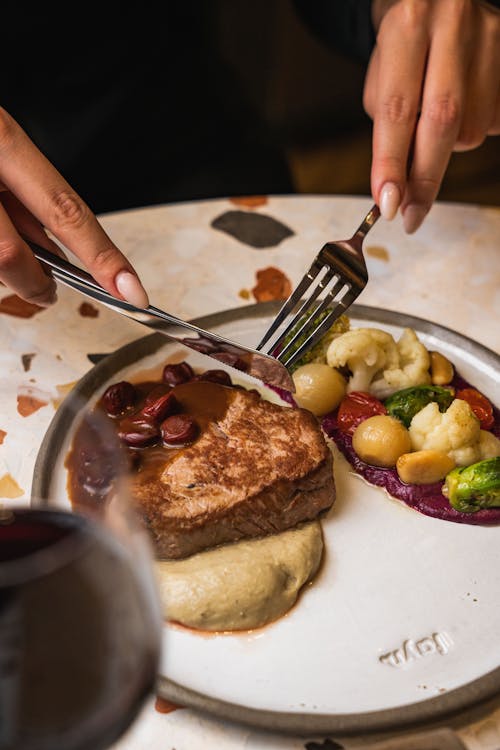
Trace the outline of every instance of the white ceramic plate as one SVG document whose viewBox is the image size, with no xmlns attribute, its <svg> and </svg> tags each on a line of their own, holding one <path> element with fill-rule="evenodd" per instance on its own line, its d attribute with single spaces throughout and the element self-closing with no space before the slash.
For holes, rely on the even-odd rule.
<svg viewBox="0 0 500 750">
<path fill-rule="evenodd" d="M 288 731 L 329 732 L 357 732 L 392 729 L 442 718 L 500 695 L 500 527 L 481 527 L 438 520 L 422 515 L 354 476 L 344 458 L 334 449 L 338 501 L 323 522 L 327 554 L 320 574 L 288 615 L 257 632 L 206 636 L 169 626 L 165 627 L 165 657 L 159 680 L 160 693 L 169 700 L 256 725 Z M 177 348 L 155 333 L 121 348 L 98 364 L 82 380 L 58 410 L 44 440 L 35 467 L 33 495 L 67 507 L 65 458 L 74 430 L 74 399 L 80 396 L 93 403 L 109 384 L 166 360 Z M 350 316 L 353 326 L 367 325 L 383 328 L 398 337 L 404 326 L 413 326 L 426 347 L 445 353 L 464 377 L 498 404 L 500 400 L 499 358 L 491 351 L 454 332 L 418 318 L 361 306 L 352 306 Z M 253 347 L 278 309 L 275 303 L 240 308 L 196 320 L 197 324 Z M 208 370 L 212 366 L 207 358 L 185 351 L 185 359 Z"/>
</svg>

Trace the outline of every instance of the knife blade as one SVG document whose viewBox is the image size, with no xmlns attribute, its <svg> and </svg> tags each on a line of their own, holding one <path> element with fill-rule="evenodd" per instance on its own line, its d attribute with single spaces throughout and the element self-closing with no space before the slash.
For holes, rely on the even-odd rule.
<svg viewBox="0 0 500 750">
<path fill-rule="evenodd" d="M 207 356 L 240 372 L 244 372 L 262 382 L 295 393 L 293 380 L 288 370 L 275 358 L 237 343 L 211 331 L 207 331 L 151 305 L 147 308 L 138 308 L 126 301 L 116 298 L 99 285 L 91 275 L 71 263 L 67 260 L 24 238 L 37 259 L 47 267 L 54 279 L 109 308 L 139 323 L 160 333 L 170 340 Z"/>
</svg>

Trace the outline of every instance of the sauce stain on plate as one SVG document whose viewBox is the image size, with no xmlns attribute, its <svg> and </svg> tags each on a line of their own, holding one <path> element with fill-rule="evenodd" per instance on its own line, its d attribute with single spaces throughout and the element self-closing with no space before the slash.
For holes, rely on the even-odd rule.
<svg viewBox="0 0 500 750">
<path fill-rule="evenodd" d="M 365 249 L 365 253 L 369 256 L 385 262 L 388 262 L 390 258 L 389 251 L 385 247 L 381 246 L 369 246 Z"/>
<path fill-rule="evenodd" d="M 27 417 L 49 404 L 50 398 L 47 394 L 37 389 L 25 386 L 21 386 L 18 391 L 17 400 L 17 410 L 20 415 L 24 417 Z"/>
<path fill-rule="evenodd" d="M 174 711 L 183 707 L 178 705 L 158 696 L 155 701 L 155 710 L 159 713 L 165 714 L 170 713 Z"/>
<path fill-rule="evenodd" d="M 78 309 L 79 314 L 83 317 L 93 318 L 97 318 L 99 315 L 99 310 L 91 304 L 87 302 L 82 302 Z"/>
<path fill-rule="evenodd" d="M 252 289 L 252 293 L 257 302 L 263 302 L 277 300 L 286 300 L 291 293 L 292 289 L 291 283 L 285 274 L 279 269 L 275 267 L 267 267 L 256 272 L 257 285 Z"/>
<path fill-rule="evenodd" d="M 268 200 L 266 196 L 241 196 L 237 197 L 230 198 L 230 202 L 237 205 L 252 209 L 267 204 Z"/>
<path fill-rule="evenodd" d="M 0 313 L 2 313 L 16 317 L 27 319 L 44 310 L 45 308 L 28 302 L 15 295 L 10 295 L 0 300 Z"/>
<path fill-rule="evenodd" d="M 24 490 L 20 487 L 14 478 L 8 473 L 0 477 L 0 497 L 4 498 L 13 499 L 20 497 L 24 494 Z"/>
</svg>

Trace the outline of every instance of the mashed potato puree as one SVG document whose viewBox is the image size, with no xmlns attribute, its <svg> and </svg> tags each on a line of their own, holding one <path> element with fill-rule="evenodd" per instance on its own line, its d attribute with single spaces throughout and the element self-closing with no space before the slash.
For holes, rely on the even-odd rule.
<svg viewBox="0 0 500 750">
<path fill-rule="evenodd" d="M 323 551 L 323 540 L 320 522 L 316 520 L 278 534 L 262 538 L 237 542 L 201 552 L 181 560 L 157 561 L 156 568 L 163 611 L 166 618 L 190 627 L 207 631 L 242 630 L 260 627 L 284 615 L 296 602 L 300 589 L 313 578 L 319 567 Z"/>
</svg>

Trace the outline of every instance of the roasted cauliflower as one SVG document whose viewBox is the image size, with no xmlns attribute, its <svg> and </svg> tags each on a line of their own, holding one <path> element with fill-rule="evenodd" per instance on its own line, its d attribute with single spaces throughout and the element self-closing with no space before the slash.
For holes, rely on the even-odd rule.
<svg viewBox="0 0 500 750">
<path fill-rule="evenodd" d="M 500 441 L 491 433 L 481 430 L 479 422 L 468 403 L 460 399 L 455 399 L 444 413 L 440 412 L 437 402 L 431 402 L 417 413 L 411 421 L 409 431 L 413 450 L 437 450 L 445 453 L 454 460 L 457 466 L 466 466 L 487 458 L 495 457 L 500 455 Z"/>
<path fill-rule="evenodd" d="M 396 345 L 399 359 L 396 366 L 389 364 L 384 370 L 381 377 L 378 377 L 372 382 L 370 392 L 381 399 L 385 398 L 398 390 L 414 386 L 427 384 L 431 382 L 429 370 L 430 366 L 430 356 L 426 348 L 419 340 L 414 330 L 410 328 L 405 328 Z"/>
<path fill-rule="evenodd" d="M 326 356 L 328 365 L 332 367 L 347 367 L 351 373 L 346 391 L 370 391 L 370 386 L 375 375 L 381 371 L 387 366 L 396 366 L 399 360 L 395 341 L 390 334 L 376 328 L 357 328 L 349 331 L 334 339 L 328 347 Z"/>
<path fill-rule="evenodd" d="M 358 391 L 369 392 L 382 400 L 400 389 L 430 383 L 429 367 L 430 361 L 428 352 L 418 339 L 414 330 L 410 328 L 405 328 L 397 344 L 391 334 L 376 328 L 357 328 L 340 335 L 330 343 L 327 352 L 327 364 L 333 367 L 347 367 L 351 373 L 347 388 L 347 392 Z"/>
</svg>

